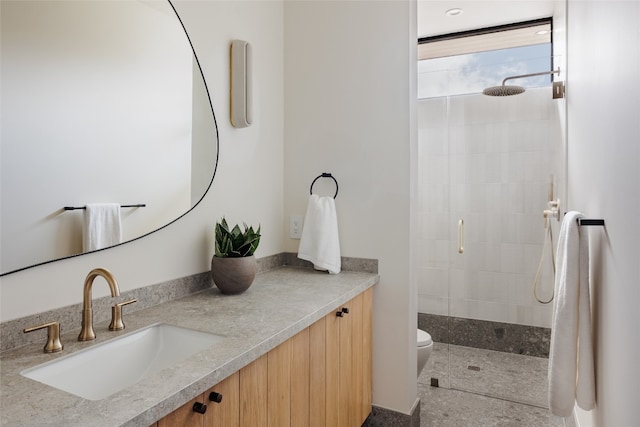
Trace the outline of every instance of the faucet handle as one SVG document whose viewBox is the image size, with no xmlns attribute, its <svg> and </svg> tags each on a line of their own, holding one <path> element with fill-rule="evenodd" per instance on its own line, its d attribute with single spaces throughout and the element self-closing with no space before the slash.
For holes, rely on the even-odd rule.
<svg viewBox="0 0 640 427">
<path fill-rule="evenodd" d="M 44 347 L 44 353 L 54 353 L 59 352 L 63 350 L 63 346 L 60 340 L 60 326 L 59 322 L 50 322 L 32 327 L 23 329 L 23 333 L 27 333 L 47 327 L 48 329 L 48 335 L 47 342 Z"/>
<path fill-rule="evenodd" d="M 136 298 L 130 300 L 115 304 L 112 308 L 112 317 L 111 322 L 109 326 L 109 331 L 115 331 L 124 330 L 125 326 L 122 319 L 122 306 L 130 304 L 137 302 Z"/>
</svg>

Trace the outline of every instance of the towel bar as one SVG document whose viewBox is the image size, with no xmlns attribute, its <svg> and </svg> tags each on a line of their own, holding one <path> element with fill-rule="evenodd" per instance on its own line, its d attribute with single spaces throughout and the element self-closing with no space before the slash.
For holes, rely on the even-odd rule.
<svg viewBox="0 0 640 427">
<path fill-rule="evenodd" d="M 332 178 L 335 183 L 336 187 L 336 191 L 334 195 L 334 200 L 337 196 L 338 192 L 338 184 L 337 180 L 333 177 L 331 173 L 324 173 L 323 171 L 323 173 L 315 178 L 312 183 L 310 187 L 310 193 L 312 196 L 313 192 L 313 186 L 318 179 L 321 178 Z"/>
<path fill-rule="evenodd" d="M 146 207 L 146 204 L 134 204 L 130 205 L 121 205 L 121 208 L 131 208 Z M 86 206 L 79 207 L 65 206 L 64 209 L 65 211 L 70 210 L 85 210 L 86 208 Z"/>
<path fill-rule="evenodd" d="M 604 219 L 593 219 L 579 218 L 578 217 L 577 222 L 579 226 L 604 226 L 605 224 Z"/>
</svg>

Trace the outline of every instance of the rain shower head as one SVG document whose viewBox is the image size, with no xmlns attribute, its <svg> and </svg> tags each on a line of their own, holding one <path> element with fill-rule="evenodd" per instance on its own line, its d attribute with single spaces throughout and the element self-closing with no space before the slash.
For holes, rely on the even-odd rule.
<svg viewBox="0 0 640 427">
<path fill-rule="evenodd" d="M 494 96 L 510 96 L 520 94 L 525 92 L 525 88 L 520 86 L 510 85 L 506 85 L 502 84 L 504 85 L 490 87 L 483 90 L 483 95 Z"/>
<path fill-rule="evenodd" d="M 507 85 L 505 84 L 508 80 L 537 76 L 552 74 L 560 74 L 560 68 L 556 68 L 558 69 L 552 71 L 535 73 L 513 76 L 508 77 L 504 79 L 501 86 L 495 86 L 484 89 L 483 92 L 484 95 L 493 96 L 510 96 L 520 94 L 525 92 L 525 88 L 520 86 L 512 85 Z"/>
</svg>

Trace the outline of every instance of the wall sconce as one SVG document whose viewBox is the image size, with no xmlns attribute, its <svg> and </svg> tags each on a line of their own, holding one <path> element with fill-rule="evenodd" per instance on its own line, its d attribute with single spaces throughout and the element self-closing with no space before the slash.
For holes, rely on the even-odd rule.
<svg viewBox="0 0 640 427">
<path fill-rule="evenodd" d="M 231 122 L 234 127 L 239 128 L 248 127 L 252 122 L 252 51 L 251 46 L 248 42 L 241 40 L 232 40 L 230 50 L 230 83 L 230 108 Z"/>
</svg>

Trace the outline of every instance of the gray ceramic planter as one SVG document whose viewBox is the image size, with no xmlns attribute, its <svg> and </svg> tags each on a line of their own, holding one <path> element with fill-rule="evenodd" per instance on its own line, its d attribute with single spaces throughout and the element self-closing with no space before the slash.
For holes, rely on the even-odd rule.
<svg viewBox="0 0 640 427">
<path fill-rule="evenodd" d="M 211 275 L 214 283 L 220 290 L 224 294 L 239 294 L 247 290 L 253 282 L 257 269 L 257 264 L 254 255 L 246 257 L 225 258 L 213 256 L 211 264 Z"/>
</svg>

